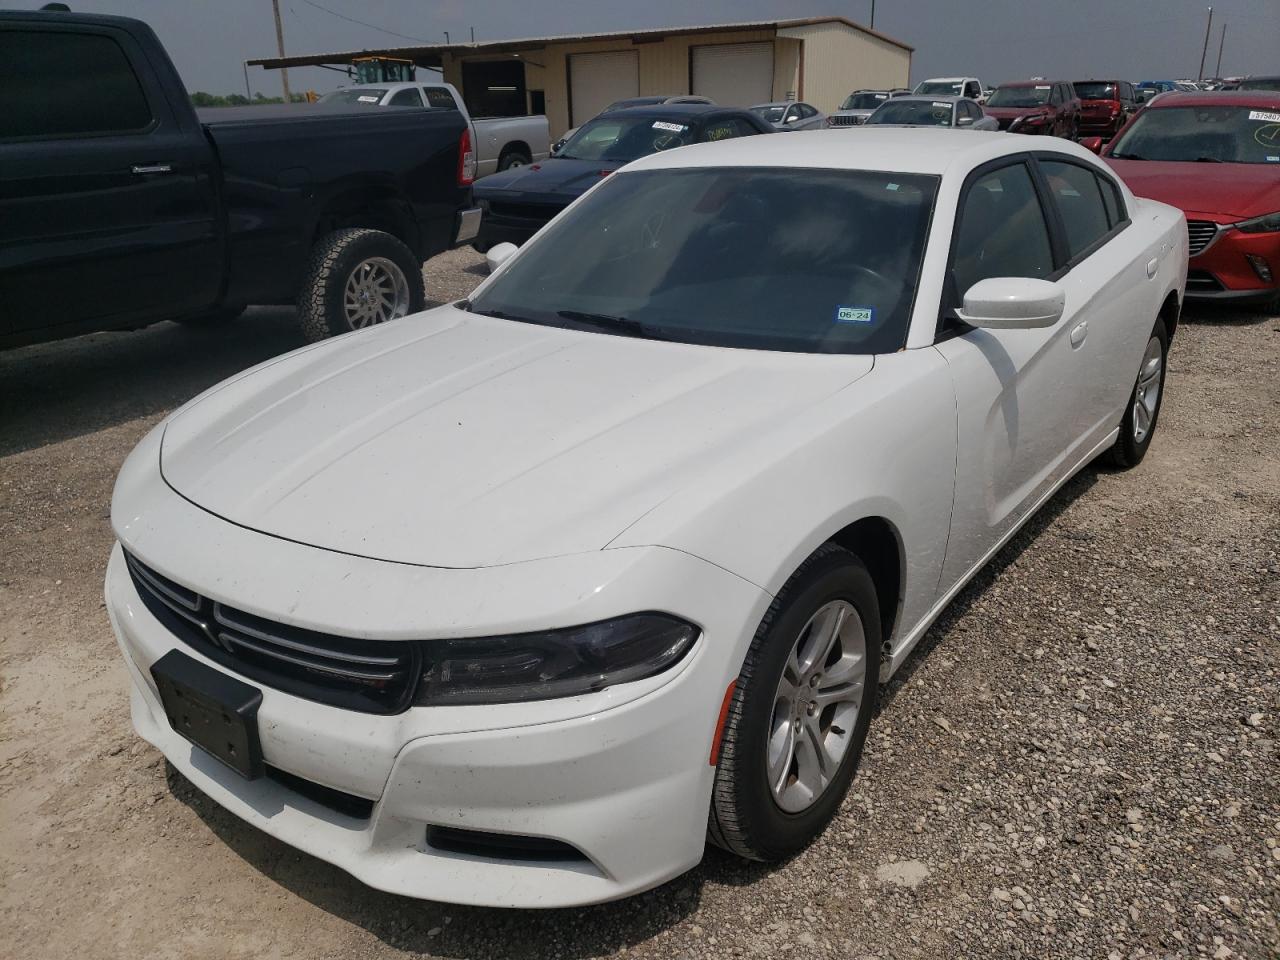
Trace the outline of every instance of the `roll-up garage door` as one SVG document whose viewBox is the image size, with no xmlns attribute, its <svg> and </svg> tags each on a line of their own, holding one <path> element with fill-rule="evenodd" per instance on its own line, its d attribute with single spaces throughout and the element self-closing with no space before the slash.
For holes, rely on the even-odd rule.
<svg viewBox="0 0 1280 960">
<path fill-rule="evenodd" d="M 692 93 L 709 97 L 719 104 L 731 106 L 748 106 L 772 100 L 773 72 L 773 42 L 748 43 L 696 46 L 692 48 Z"/>
<path fill-rule="evenodd" d="M 569 55 L 569 61 L 572 125 L 576 127 L 597 115 L 603 108 L 620 99 L 638 96 L 638 56 L 636 51 L 619 51 Z"/>
</svg>

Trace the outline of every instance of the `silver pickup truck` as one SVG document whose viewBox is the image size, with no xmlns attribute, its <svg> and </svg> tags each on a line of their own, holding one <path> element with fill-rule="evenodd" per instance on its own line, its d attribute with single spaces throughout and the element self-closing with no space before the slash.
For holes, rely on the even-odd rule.
<svg viewBox="0 0 1280 960">
<path fill-rule="evenodd" d="M 472 141 L 477 157 L 477 178 L 499 171 L 545 159 L 549 153 L 549 128 L 546 116 L 472 118 L 457 90 L 449 83 L 390 82 L 345 87 L 325 95 L 319 102 L 377 106 L 424 106 L 459 110 L 471 125 Z"/>
</svg>

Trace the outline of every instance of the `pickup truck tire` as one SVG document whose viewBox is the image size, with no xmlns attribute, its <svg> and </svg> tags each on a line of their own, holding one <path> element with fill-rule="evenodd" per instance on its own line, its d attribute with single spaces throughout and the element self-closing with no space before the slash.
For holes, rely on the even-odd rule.
<svg viewBox="0 0 1280 960">
<path fill-rule="evenodd" d="M 531 164 L 532 160 L 531 156 L 522 150 L 518 149 L 511 149 L 503 152 L 499 159 L 498 167 L 498 171 L 504 171 L 515 167 L 524 166 Z"/>
<path fill-rule="evenodd" d="M 314 342 L 420 311 L 425 308 L 425 291 L 421 265 L 407 246 L 391 234 L 368 228 L 350 228 L 332 231 L 317 242 L 306 267 L 298 298 L 299 321 L 305 340 Z"/>
</svg>

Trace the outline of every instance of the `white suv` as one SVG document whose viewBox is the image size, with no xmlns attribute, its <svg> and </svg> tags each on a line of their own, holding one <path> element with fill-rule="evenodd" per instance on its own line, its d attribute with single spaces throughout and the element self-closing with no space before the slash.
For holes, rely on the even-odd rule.
<svg viewBox="0 0 1280 960">
<path fill-rule="evenodd" d="M 972 77 L 941 77 L 924 80 L 914 88 L 913 93 L 917 95 L 934 95 L 963 96 L 981 103 L 985 102 L 984 86 L 979 79 Z"/>
</svg>

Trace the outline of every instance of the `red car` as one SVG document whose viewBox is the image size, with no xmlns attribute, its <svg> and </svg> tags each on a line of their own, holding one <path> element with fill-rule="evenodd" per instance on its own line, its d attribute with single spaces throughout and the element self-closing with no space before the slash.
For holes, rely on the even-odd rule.
<svg viewBox="0 0 1280 960">
<path fill-rule="evenodd" d="M 1274 90 L 1165 94 L 1141 109 L 1101 153 L 1136 195 L 1181 207 L 1188 220 L 1190 262 L 1185 295 L 1192 298 L 1243 300 L 1280 307 L 1280 93 Z M 1099 138 L 1087 138 L 1082 144 L 1096 151 L 1102 146 Z"/>
<path fill-rule="evenodd" d="M 1081 103 L 1070 82 L 1034 80 L 1001 84 L 989 97 L 984 108 L 986 114 L 996 119 L 1001 130 L 1029 134 L 1048 134 L 1073 139 L 1078 136 L 1081 111 Z"/>
<path fill-rule="evenodd" d="M 1133 84 L 1122 80 L 1089 80 L 1074 82 L 1073 86 L 1081 102 L 1081 109 L 1079 125 L 1080 135 L 1097 136 L 1107 139 L 1112 138 L 1137 109 L 1139 104 Z"/>
</svg>

